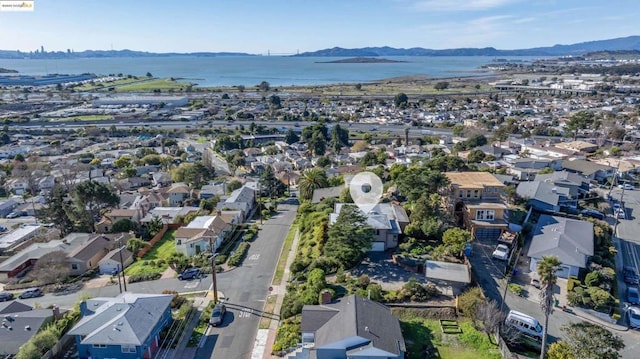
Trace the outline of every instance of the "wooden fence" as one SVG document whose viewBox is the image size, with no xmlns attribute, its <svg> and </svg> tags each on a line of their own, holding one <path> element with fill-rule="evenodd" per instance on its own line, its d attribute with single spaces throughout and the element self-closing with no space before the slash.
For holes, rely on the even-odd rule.
<svg viewBox="0 0 640 359">
<path fill-rule="evenodd" d="M 167 231 L 177 229 L 182 226 L 181 222 L 176 224 L 164 224 L 161 230 L 149 241 L 147 245 L 140 248 L 137 254 L 137 258 L 141 258 L 149 251 L 163 238 Z"/>
</svg>

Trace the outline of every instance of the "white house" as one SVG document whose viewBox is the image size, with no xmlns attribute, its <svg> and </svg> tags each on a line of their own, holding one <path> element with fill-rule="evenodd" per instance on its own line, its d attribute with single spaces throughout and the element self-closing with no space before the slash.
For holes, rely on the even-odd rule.
<svg viewBox="0 0 640 359">
<path fill-rule="evenodd" d="M 174 237 L 176 242 L 176 250 L 183 253 L 188 257 L 198 254 L 205 251 L 210 252 L 215 252 L 229 234 L 231 229 L 231 225 L 224 221 L 220 215 L 214 216 L 198 216 L 185 227 L 182 227 L 175 231 Z"/>
</svg>

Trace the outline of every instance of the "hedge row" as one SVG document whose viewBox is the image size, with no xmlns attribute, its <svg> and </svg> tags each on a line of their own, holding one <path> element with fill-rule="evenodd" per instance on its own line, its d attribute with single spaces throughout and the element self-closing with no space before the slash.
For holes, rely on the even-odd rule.
<svg viewBox="0 0 640 359">
<path fill-rule="evenodd" d="M 250 244 L 247 242 L 243 242 L 238 245 L 238 246 L 235 251 L 229 258 L 227 263 L 231 266 L 239 266 L 242 262 L 244 260 L 245 256 L 248 251 Z"/>
<path fill-rule="evenodd" d="M 129 276 L 128 281 L 128 283 L 132 283 L 144 281 L 148 281 L 155 280 L 160 278 L 162 274 L 160 273 L 151 273 L 147 274 L 138 274 Z"/>
</svg>

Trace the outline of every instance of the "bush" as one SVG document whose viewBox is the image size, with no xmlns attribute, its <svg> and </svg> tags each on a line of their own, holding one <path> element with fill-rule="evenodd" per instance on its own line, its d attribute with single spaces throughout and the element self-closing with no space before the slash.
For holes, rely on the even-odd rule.
<svg viewBox="0 0 640 359">
<path fill-rule="evenodd" d="M 475 314 L 475 310 L 476 306 L 484 301 L 483 294 L 480 287 L 474 287 L 461 294 L 458 298 L 457 303 L 458 309 L 461 313 L 467 317 L 471 317 Z"/>
<path fill-rule="evenodd" d="M 601 277 L 599 271 L 592 271 L 587 274 L 585 278 L 585 284 L 589 287 L 596 287 L 600 284 L 601 280 Z"/>
<path fill-rule="evenodd" d="M 161 273 L 149 273 L 147 274 L 137 274 L 129 276 L 128 281 L 128 283 L 132 283 L 144 281 L 149 281 L 158 279 L 161 277 Z"/>
<path fill-rule="evenodd" d="M 324 257 L 319 257 L 312 261 L 312 262 L 309 266 L 309 270 L 312 270 L 316 268 L 322 269 L 326 273 L 330 274 L 331 273 L 335 273 L 341 268 L 340 263 L 336 258 Z"/>
<path fill-rule="evenodd" d="M 516 295 L 521 296 L 522 296 L 524 290 L 522 286 L 518 284 L 514 283 L 510 283 L 508 286 L 509 291 Z"/>
<path fill-rule="evenodd" d="M 218 265 L 224 264 L 227 260 L 228 256 L 224 254 L 220 254 L 215 257 L 215 264 Z"/>
<path fill-rule="evenodd" d="M 288 291 L 284 296 L 280 314 L 282 319 L 286 319 L 301 313 L 304 304 L 297 294 L 296 292 Z"/>
<path fill-rule="evenodd" d="M 575 279 L 569 279 L 567 282 L 567 291 L 569 292 L 573 291 L 576 286 L 581 286 L 581 282 L 579 280 Z"/>
<path fill-rule="evenodd" d="M 439 291 L 434 286 L 430 284 L 424 285 L 420 284 L 415 278 L 411 278 L 408 282 L 404 284 L 401 290 L 400 289 L 399 294 L 404 300 L 408 299 L 412 301 L 425 301 L 439 295 Z"/>
<path fill-rule="evenodd" d="M 366 288 L 370 283 L 371 282 L 369 277 L 365 274 L 362 274 L 358 279 L 358 286 L 362 288 Z"/>
<path fill-rule="evenodd" d="M 250 244 L 246 242 L 242 242 L 236 249 L 234 254 L 229 257 L 228 261 L 228 265 L 233 266 L 239 266 L 242 262 L 250 246 Z"/>
<path fill-rule="evenodd" d="M 300 327 L 300 318 L 292 318 L 284 321 L 282 325 L 278 329 L 276 333 L 276 338 L 273 346 L 272 351 L 275 354 L 282 351 L 294 346 L 301 342 Z"/>
</svg>

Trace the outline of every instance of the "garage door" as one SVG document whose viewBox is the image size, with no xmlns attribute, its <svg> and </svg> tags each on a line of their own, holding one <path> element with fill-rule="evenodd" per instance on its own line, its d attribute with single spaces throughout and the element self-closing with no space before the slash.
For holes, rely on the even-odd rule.
<svg viewBox="0 0 640 359">
<path fill-rule="evenodd" d="M 381 252 L 385 250 L 385 242 L 373 242 L 371 247 L 371 251 L 377 252 Z"/>
<path fill-rule="evenodd" d="M 556 276 L 560 278 L 568 278 L 570 274 L 570 267 L 566 265 L 560 265 L 557 272 L 556 271 Z"/>
<path fill-rule="evenodd" d="M 495 240 L 499 238 L 501 231 L 499 228 L 477 228 L 476 231 L 476 239 L 483 240 Z"/>
</svg>

